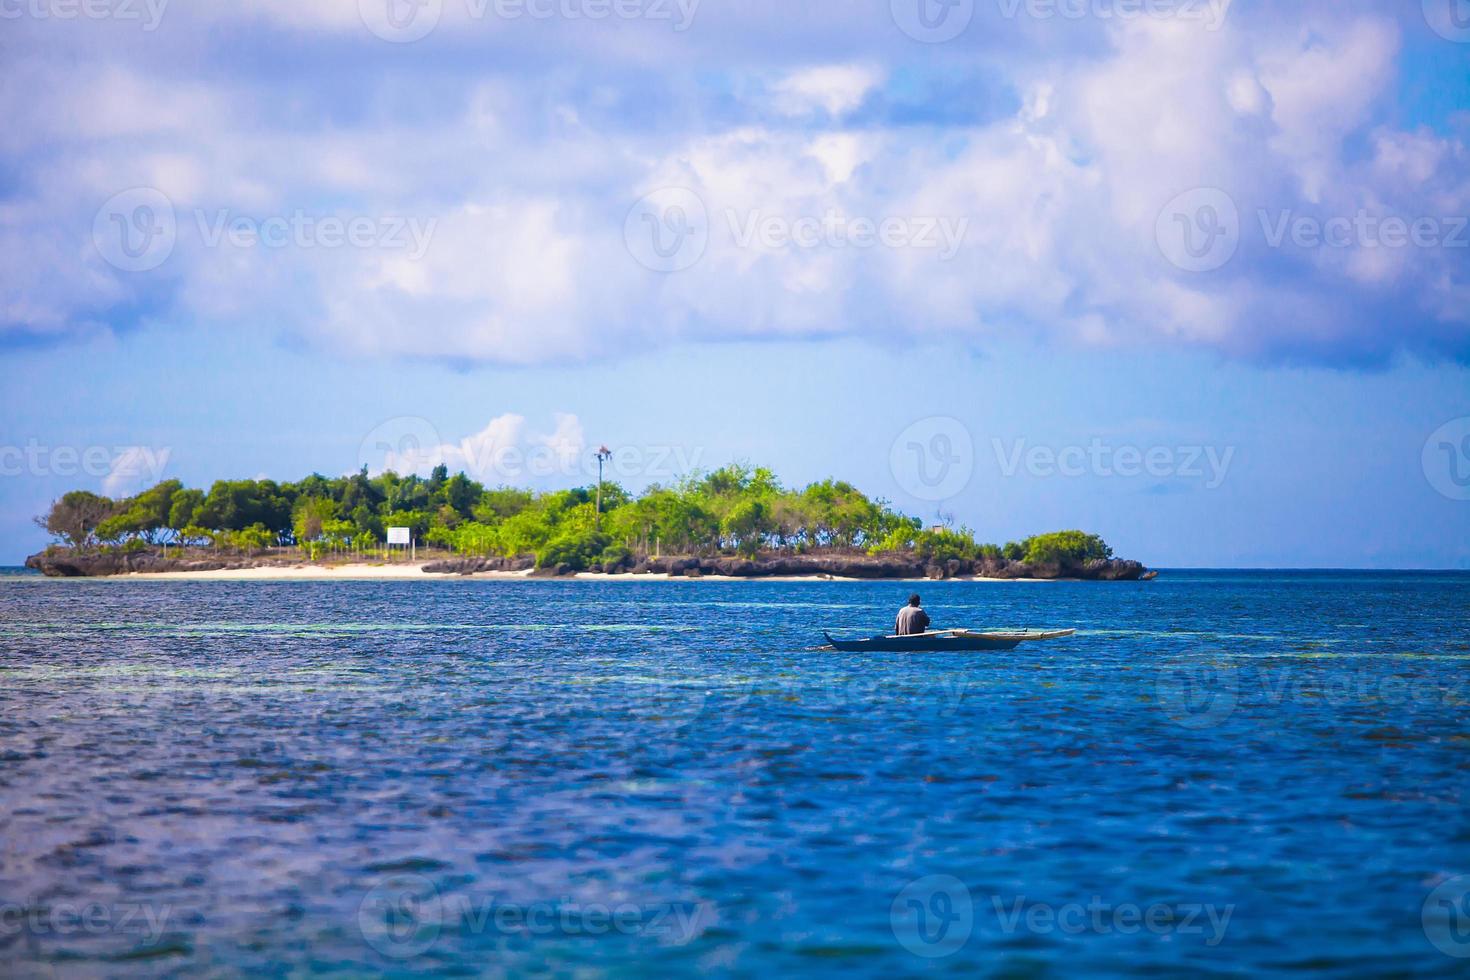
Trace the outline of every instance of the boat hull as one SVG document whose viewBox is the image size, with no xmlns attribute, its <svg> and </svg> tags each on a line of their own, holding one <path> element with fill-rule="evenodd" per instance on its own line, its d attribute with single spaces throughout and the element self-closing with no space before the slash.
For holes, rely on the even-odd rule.
<svg viewBox="0 0 1470 980">
<path fill-rule="evenodd" d="M 842 652 L 893 652 L 898 653 L 1011 651 L 1024 642 L 1056 639 L 1073 635 L 1076 630 L 980 632 L 961 630 L 953 630 L 910 636 L 884 636 L 859 639 L 838 639 L 824 633 L 831 647 Z"/>
</svg>

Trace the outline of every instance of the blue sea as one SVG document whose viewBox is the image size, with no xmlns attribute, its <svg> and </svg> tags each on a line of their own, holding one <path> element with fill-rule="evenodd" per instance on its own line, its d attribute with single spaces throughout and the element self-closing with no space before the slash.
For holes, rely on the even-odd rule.
<svg viewBox="0 0 1470 980">
<path fill-rule="evenodd" d="M 1078 627 L 1077 636 L 1001 654 L 851 655 L 816 650 L 822 628 L 859 636 L 884 631 L 912 586 L 903 583 L 487 582 L 292 583 L 0 580 L 0 974 L 10 976 L 179 974 L 736 975 L 1234 976 L 1297 973 L 1350 977 L 1470 975 L 1470 574 L 1169 572 L 1154 583 L 927 583 L 921 593 L 936 626 Z"/>
</svg>

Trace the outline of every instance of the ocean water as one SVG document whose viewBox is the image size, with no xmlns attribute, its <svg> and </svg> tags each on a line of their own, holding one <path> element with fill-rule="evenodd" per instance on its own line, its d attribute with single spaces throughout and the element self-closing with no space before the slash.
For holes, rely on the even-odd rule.
<svg viewBox="0 0 1470 980">
<path fill-rule="evenodd" d="M 0 581 L 0 975 L 219 974 L 679 975 L 703 970 L 732 975 L 1230 976 L 1306 972 L 1343 976 L 1470 975 L 1470 574 L 1172 572 L 1149 584 L 928 584 L 921 588 L 936 626 L 1078 627 L 1078 636 L 1005 654 L 848 656 L 816 650 L 822 627 L 859 635 L 884 631 L 911 587 L 900 583 L 632 583 L 542 582 L 307 583 Z"/>
</svg>

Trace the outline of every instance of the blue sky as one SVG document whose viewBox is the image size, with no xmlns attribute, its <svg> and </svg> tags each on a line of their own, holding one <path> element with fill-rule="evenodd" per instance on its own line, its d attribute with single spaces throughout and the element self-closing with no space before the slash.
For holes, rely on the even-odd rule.
<svg viewBox="0 0 1470 980">
<path fill-rule="evenodd" d="M 618 476 L 635 486 L 738 459 L 770 464 L 791 483 L 840 474 L 920 515 L 948 515 L 997 541 L 1070 525 L 1102 532 L 1120 552 L 1157 565 L 1470 567 L 1470 241 L 1470 28 L 1463 2 L 1271 4 L 1109 0 L 885 0 L 869 3 L 439 0 L 275 0 L 210 7 L 107 0 L 70 19 L 61 0 L 27 0 L 0 7 L 0 106 L 0 355 L 8 367 L 0 426 L 0 562 L 17 562 L 45 541 L 28 519 L 73 485 L 127 494 L 158 475 L 192 482 L 451 462 L 490 482 L 574 483 L 599 442 L 619 449 Z M 553 453 L 579 461 L 532 473 L 517 454 Z"/>
</svg>

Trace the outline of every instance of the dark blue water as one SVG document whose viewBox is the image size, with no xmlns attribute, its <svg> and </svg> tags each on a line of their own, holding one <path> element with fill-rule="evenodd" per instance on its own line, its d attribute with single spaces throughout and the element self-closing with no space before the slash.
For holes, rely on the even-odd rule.
<svg viewBox="0 0 1470 980">
<path fill-rule="evenodd" d="M 1466 976 L 1470 966 L 1470 746 L 1470 575 L 1341 573 L 1172 573 L 1152 584 L 935 584 L 922 588 L 935 625 L 1080 627 L 1077 637 L 1007 654 L 862 657 L 814 651 L 822 627 L 867 634 L 886 627 L 909 588 L 901 584 L 486 582 L 385 583 L 61 582 L 11 578 L 0 589 L 0 974 L 189 972 L 518 974 L 731 972 L 736 974 L 1237 975 L 1307 971 L 1346 976 Z"/>
</svg>

